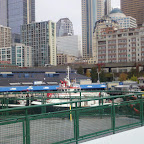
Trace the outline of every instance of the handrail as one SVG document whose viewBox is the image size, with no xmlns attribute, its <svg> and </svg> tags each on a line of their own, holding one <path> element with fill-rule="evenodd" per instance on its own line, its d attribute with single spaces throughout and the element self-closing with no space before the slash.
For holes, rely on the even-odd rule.
<svg viewBox="0 0 144 144">
<path fill-rule="evenodd" d="M 80 93 L 87 92 L 108 92 L 106 93 L 113 92 L 130 93 L 131 92 L 135 93 L 139 93 L 140 92 L 132 91 L 126 91 L 112 90 L 93 90 L 85 91 L 87 90 L 75 91 L 65 91 L 67 92 L 63 91 L 47 91 L 49 90 L 39 92 L 35 92 L 31 90 L 27 91 L 15 92 L 0 92 L 0 95 L 9 94 L 29 94 L 27 93 L 31 94 L 35 94 L 46 93 L 78 93 L 82 92 Z"/>
<path fill-rule="evenodd" d="M 78 103 L 83 102 L 96 100 L 111 99 L 120 98 L 129 97 L 135 95 L 140 95 L 144 94 L 144 93 L 140 92 L 140 93 L 126 95 L 114 96 L 105 97 L 101 97 L 90 99 L 81 100 L 73 101 L 58 103 L 47 104 L 32 106 L 26 106 L 18 108 L 11 108 L 5 109 L 1 109 L 0 112 L 9 111 L 17 110 L 21 110 L 33 108 L 38 108 L 48 106 L 58 105 L 67 104 Z"/>
</svg>

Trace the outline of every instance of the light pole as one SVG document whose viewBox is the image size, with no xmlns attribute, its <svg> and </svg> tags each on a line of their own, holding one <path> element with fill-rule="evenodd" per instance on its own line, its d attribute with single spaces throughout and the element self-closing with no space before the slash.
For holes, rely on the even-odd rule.
<svg viewBox="0 0 144 144">
<path fill-rule="evenodd" d="M 112 73 L 113 77 L 113 82 L 115 80 L 113 71 Z"/>
<path fill-rule="evenodd" d="M 100 75 L 99 77 L 100 72 L 96 72 L 98 73 L 98 81 L 96 82 L 100 83 Z"/>
</svg>

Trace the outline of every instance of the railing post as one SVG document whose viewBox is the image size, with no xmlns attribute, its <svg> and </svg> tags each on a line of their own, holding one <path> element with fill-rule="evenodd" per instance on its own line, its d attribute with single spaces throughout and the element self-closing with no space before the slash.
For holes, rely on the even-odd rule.
<svg viewBox="0 0 144 144">
<path fill-rule="evenodd" d="M 76 138 L 76 144 L 78 144 L 79 134 L 79 114 L 77 106 L 77 101 L 75 104 L 75 125 L 76 123 L 75 127 L 76 133 L 75 131 L 76 136 L 75 134 Z"/>
<path fill-rule="evenodd" d="M 111 118 L 112 126 L 113 134 L 115 134 L 115 110 L 114 99 L 112 99 L 112 103 L 111 112 Z"/>
<path fill-rule="evenodd" d="M 141 126 L 143 126 L 143 101 L 142 96 L 141 94 L 140 105 L 140 109 L 141 121 Z"/>
<path fill-rule="evenodd" d="M 81 91 L 80 93 L 80 102 L 81 100 Z M 80 103 L 80 108 L 81 106 L 81 101 Z"/>
<path fill-rule="evenodd" d="M 30 144 L 30 124 L 28 114 L 28 110 L 26 109 L 25 113 L 26 117 L 25 120 L 26 134 L 26 144 Z"/>
<path fill-rule="evenodd" d="M 44 107 L 41 107 L 41 113 L 46 113 L 46 106 L 42 106 Z M 42 100 L 42 104 L 46 104 L 46 100 L 45 99 L 44 94 L 43 92 Z"/>
</svg>

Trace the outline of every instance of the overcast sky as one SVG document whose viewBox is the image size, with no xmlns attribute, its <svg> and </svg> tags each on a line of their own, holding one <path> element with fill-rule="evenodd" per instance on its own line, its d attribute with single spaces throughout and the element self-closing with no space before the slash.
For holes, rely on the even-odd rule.
<svg viewBox="0 0 144 144">
<path fill-rule="evenodd" d="M 65 18 L 65 17 L 69 18 L 72 22 L 74 27 L 74 33 L 77 34 L 81 35 L 81 0 L 36 0 L 36 21 L 44 21 L 51 20 L 55 22 L 56 22 L 61 18 Z M 112 0 L 112 7 L 120 7 L 120 0 Z"/>
</svg>

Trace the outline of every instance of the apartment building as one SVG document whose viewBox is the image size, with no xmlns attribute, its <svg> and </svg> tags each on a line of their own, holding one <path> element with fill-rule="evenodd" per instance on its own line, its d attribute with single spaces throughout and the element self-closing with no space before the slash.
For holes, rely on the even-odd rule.
<svg viewBox="0 0 144 144">
<path fill-rule="evenodd" d="M 0 48 L 11 47 L 11 28 L 0 25 Z"/>
<path fill-rule="evenodd" d="M 12 45 L 12 64 L 16 65 L 20 67 L 32 67 L 32 48 L 29 46 L 25 46 L 24 44 L 18 43 L 16 43 Z"/>
<path fill-rule="evenodd" d="M 11 63 L 11 28 L 0 25 L 0 61 L 4 61 L 8 63 Z"/>
<path fill-rule="evenodd" d="M 51 65 L 55 65 L 57 64 L 56 59 L 56 23 L 55 23 L 51 21 L 47 21 L 43 22 L 40 22 L 23 25 L 21 28 L 21 43 L 25 44 L 27 46 L 31 46 L 32 48 L 32 58 L 33 66 L 44 66 L 49 64 Z"/>
</svg>

